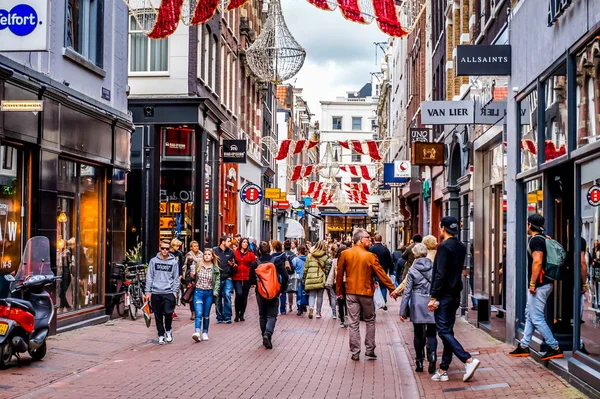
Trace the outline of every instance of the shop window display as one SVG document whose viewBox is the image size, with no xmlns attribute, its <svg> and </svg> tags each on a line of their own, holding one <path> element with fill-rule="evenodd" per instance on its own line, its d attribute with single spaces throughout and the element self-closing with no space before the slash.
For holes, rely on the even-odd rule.
<svg viewBox="0 0 600 399">
<path fill-rule="evenodd" d="M 567 153 L 567 86 L 566 67 L 562 66 L 550 77 L 544 82 L 545 114 L 545 162 L 550 161 Z"/>
<path fill-rule="evenodd" d="M 583 345 L 584 351 L 596 356 L 600 356 L 600 207 L 597 200 L 600 196 L 600 158 L 582 165 L 581 170 L 582 184 L 580 192 L 581 209 L 582 263 L 584 259 L 587 271 L 582 274 L 582 280 L 588 287 L 580 287 L 582 292 L 581 319 L 582 323 L 580 327 L 581 334 L 579 346 Z"/>
<path fill-rule="evenodd" d="M 576 117 L 577 125 L 576 131 L 577 135 L 577 146 L 581 147 L 594 142 L 600 139 L 600 120 L 599 116 L 600 112 L 600 38 L 597 38 L 589 44 L 577 55 L 576 60 L 577 75 L 576 79 L 577 85 L 577 119 Z"/>
<path fill-rule="evenodd" d="M 13 272 L 17 270 L 19 265 L 21 254 L 21 249 L 22 217 L 21 213 L 22 205 L 22 155 L 21 151 L 14 147 L 3 145 L 0 152 L 0 249 L 1 262 L 0 260 L 0 298 L 8 296 L 8 286 L 3 277 L 4 274 Z"/>
<path fill-rule="evenodd" d="M 537 91 L 533 91 L 526 98 L 519 102 L 519 122 L 521 138 L 521 171 L 525 171 L 537 166 L 538 154 L 537 114 L 538 96 Z"/>
<path fill-rule="evenodd" d="M 59 312 L 63 312 L 87 307 L 100 304 L 101 300 L 99 284 L 99 272 L 101 263 L 99 247 L 103 223 L 101 219 L 103 212 L 103 175 L 97 167 L 81 164 L 67 160 L 59 160 L 59 187 L 57 209 L 57 230 L 58 234 L 57 249 L 57 274 L 62 278 L 59 291 Z"/>
</svg>

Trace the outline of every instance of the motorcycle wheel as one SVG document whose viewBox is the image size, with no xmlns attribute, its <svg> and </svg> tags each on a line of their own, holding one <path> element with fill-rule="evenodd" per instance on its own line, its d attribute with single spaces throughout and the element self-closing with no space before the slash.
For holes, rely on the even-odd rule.
<svg viewBox="0 0 600 399">
<path fill-rule="evenodd" d="M 36 361 L 40 361 L 41 360 L 45 357 L 47 349 L 46 342 L 44 342 L 38 349 L 32 350 L 28 350 L 28 352 L 32 359 Z"/>
<path fill-rule="evenodd" d="M 3 343 L 5 344 L 0 345 L 0 369 L 4 369 L 8 367 L 8 365 L 12 358 L 13 354 L 13 350 L 12 345 L 8 342 Z"/>
</svg>

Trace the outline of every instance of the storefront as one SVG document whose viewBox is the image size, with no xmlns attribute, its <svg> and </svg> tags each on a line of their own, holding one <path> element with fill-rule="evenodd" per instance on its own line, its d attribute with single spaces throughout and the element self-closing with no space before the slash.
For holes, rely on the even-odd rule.
<svg viewBox="0 0 600 399">
<path fill-rule="evenodd" d="M 0 100 L 18 101 L 25 100 L 42 100 L 43 112 L 2 112 L 0 119 L 0 237 L 2 244 L 2 259 L 0 274 L 10 273 L 17 270 L 25 243 L 29 238 L 42 235 L 50 239 L 52 268 L 63 280 L 51 289 L 58 315 L 52 326 L 59 331 L 107 320 L 106 309 L 106 295 L 110 290 L 107 275 L 112 264 L 122 262 L 124 257 L 125 207 L 125 175 L 130 166 L 130 136 L 132 125 L 126 115 L 67 95 L 50 84 L 15 74 L 0 67 Z M 7 295 L 5 286 L 0 291 L 0 295 Z"/>
<path fill-rule="evenodd" d="M 229 223 L 219 216 L 219 199 L 223 200 L 224 208 L 235 199 L 237 173 L 221 173 L 219 134 L 218 126 L 226 119 L 218 109 L 207 105 L 206 100 L 201 98 L 188 97 L 169 99 L 129 99 L 129 105 L 136 128 L 132 138 L 132 169 L 127 182 L 128 225 L 127 234 L 128 249 L 133 248 L 138 242 L 142 243 L 143 258 L 146 262 L 157 253 L 159 240 L 177 238 L 183 242 L 183 249 L 187 250 L 191 241 L 199 241 L 201 248 L 217 245 L 219 227 Z M 229 190 L 220 190 L 222 178 Z"/>
<path fill-rule="evenodd" d="M 344 241 L 352 239 L 352 233 L 355 228 L 363 228 L 369 230 L 373 230 L 372 220 L 368 216 L 368 209 L 362 207 L 352 208 L 346 213 L 342 213 L 336 208 L 320 207 L 320 215 L 324 220 L 325 236 Z"/>
<path fill-rule="evenodd" d="M 546 220 L 545 233 L 560 242 L 568 253 L 561 281 L 556 282 L 546 310 L 547 320 L 568 362 L 551 360 L 547 365 L 594 398 L 600 394 L 600 331 L 597 327 L 600 320 L 597 301 L 597 259 L 599 255 L 594 250 L 599 236 L 598 223 L 599 210 L 595 186 L 600 180 L 600 127 L 598 117 L 600 113 L 600 78 L 600 2 L 573 2 L 565 15 L 555 15 L 554 19 L 560 19 L 560 27 L 552 21 L 548 26 L 549 15 L 540 12 L 535 2 L 521 2 L 512 20 L 511 39 L 514 54 L 528 53 L 528 57 L 513 57 L 512 75 L 509 86 L 520 89 L 509 102 L 508 121 L 508 178 L 506 183 L 508 198 L 507 230 L 517 232 L 507 236 L 507 339 L 514 332 L 517 339 L 522 336 L 527 288 L 526 217 L 535 212 L 542 214 Z M 543 46 L 534 49 L 519 41 L 519 36 L 536 29 L 537 43 L 555 42 L 551 51 Z M 535 356 L 548 349 L 537 332 L 531 345 Z"/>
</svg>

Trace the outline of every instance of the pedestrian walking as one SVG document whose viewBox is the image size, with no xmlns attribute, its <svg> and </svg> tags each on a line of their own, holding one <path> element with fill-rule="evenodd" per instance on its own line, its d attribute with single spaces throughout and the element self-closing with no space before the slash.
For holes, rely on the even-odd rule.
<svg viewBox="0 0 600 399">
<path fill-rule="evenodd" d="M 433 262 L 435 260 L 435 256 L 437 252 L 437 248 L 438 244 L 436 237 L 432 235 L 428 235 L 424 237 L 423 236 L 422 243 L 426 246 L 427 250 L 427 255 L 426 257 Z"/>
<path fill-rule="evenodd" d="M 251 266 L 250 277 L 251 284 L 256 286 L 256 296 L 259 313 L 259 319 L 261 334 L 265 348 L 272 349 L 272 339 L 277 319 L 279 303 L 279 295 L 284 295 L 287 290 L 288 274 L 281 259 L 273 257 L 270 253 L 271 251 L 269 243 L 262 241 L 259 246 L 259 251 L 260 255 L 257 261 Z M 265 297 L 266 292 L 270 293 L 269 297 Z"/>
<path fill-rule="evenodd" d="M 335 289 L 335 281 L 334 262 L 334 258 L 337 253 L 339 249 L 339 245 L 337 243 L 329 244 L 328 253 L 328 258 L 326 264 L 326 269 L 327 277 L 325 287 L 325 294 L 327 295 L 332 311 L 332 319 L 337 319 L 337 297 Z"/>
<path fill-rule="evenodd" d="M 169 239 L 160 241 L 160 252 L 153 258 L 149 262 L 146 280 L 146 287 L 144 299 L 146 301 L 150 300 L 153 312 L 154 312 L 158 336 L 158 344 L 173 343 L 172 324 L 172 318 L 176 303 L 176 298 L 179 287 L 179 273 L 177 260 L 169 251 L 171 247 Z"/>
<path fill-rule="evenodd" d="M 180 250 L 182 243 L 179 239 L 175 238 L 171 240 L 171 248 L 170 252 L 177 260 L 178 264 L 179 276 L 182 276 L 182 270 L 184 262 L 184 256 Z M 181 298 L 183 291 L 179 289 L 178 294 L 178 301 L 177 306 L 181 305 Z M 177 315 L 174 311 L 173 318 L 177 318 Z"/>
<path fill-rule="evenodd" d="M 422 236 L 418 234 L 414 234 L 412 238 L 411 243 L 405 250 L 401 257 L 405 260 L 404 268 L 402 272 L 402 276 L 400 280 L 403 281 L 406 277 L 406 275 L 412 264 L 414 260 L 414 254 L 412 253 L 412 249 L 415 244 L 422 243 Z"/>
<path fill-rule="evenodd" d="M 316 304 L 316 318 L 320 319 L 327 276 L 326 269 L 326 263 L 328 259 L 327 250 L 327 244 L 324 240 L 318 242 L 315 246 L 313 251 L 308 256 L 306 262 L 302 279 L 304 288 L 309 295 L 309 305 L 308 314 L 309 320 L 313 318 Z"/>
<path fill-rule="evenodd" d="M 340 254 L 348 248 L 344 245 L 335 243 L 332 249 L 332 265 L 331 270 L 329 274 L 327 284 L 331 284 L 331 290 L 336 294 L 337 314 L 339 318 L 340 322 L 340 328 L 345 328 L 347 325 L 347 311 L 345 283 L 345 276 L 343 276 L 342 290 L 342 294 L 340 298 L 337 297 L 337 266 Z"/>
<path fill-rule="evenodd" d="M 365 229 L 359 228 L 353 231 L 353 247 L 341 253 L 337 263 L 336 287 L 338 299 L 343 298 L 344 276 L 346 277 L 345 285 L 349 324 L 349 341 L 352 360 L 356 361 L 360 359 L 361 344 L 360 339 L 359 317 L 362 310 L 366 324 L 365 346 L 366 350 L 365 355 L 367 359 L 376 359 L 375 348 L 375 309 L 373 298 L 375 287 L 374 277 L 378 277 L 381 285 L 393 291 L 395 288 L 392 282 L 380 265 L 376 256 L 367 250 L 370 242 L 370 235 Z"/>
<path fill-rule="evenodd" d="M 235 292 L 235 311 L 236 315 L 234 321 L 236 322 L 245 321 L 245 315 L 250 287 L 250 270 L 251 266 L 257 259 L 256 255 L 250 250 L 250 242 L 248 238 L 243 238 L 240 243 L 240 247 L 235 252 L 235 257 L 237 265 L 232 278 Z"/>
<path fill-rule="evenodd" d="M 197 265 L 195 270 L 190 274 L 195 283 L 195 287 L 193 303 L 195 308 L 195 332 L 192 337 L 196 342 L 209 340 L 208 332 L 210 320 L 210 311 L 214 300 L 218 297 L 220 281 L 220 270 L 217 263 L 217 258 L 212 249 L 205 249 L 203 253 L 203 259 L 201 263 Z"/>
<path fill-rule="evenodd" d="M 439 370 L 433 375 L 432 380 L 437 381 L 448 381 L 449 377 L 447 372 L 451 363 L 453 353 L 461 361 L 465 363 L 466 369 L 463 379 L 464 382 L 470 381 L 481 362 L 466 352 L 460 342 L 455 338 L 453 330 L 456 318 L 456 312 L 460 304 L 460 295 L 463 288 L 462 279 L 462 272 L 467 249 L 456 237 L 458 233 L 458 220 L 451 216 L 445 216 L 441 222 L 441 232 L 443 240 L 437 251 L 433 265 L 433 269 L 430 298 L 428 309 L 434 313 L 438 334 L 444 344 L 444 348 Z"/>
<path fill-rule="evenodd" d="M 541 360 L 546 360 L 565 357 L 546 320 L 545 315 L 546 303 L 553 289 L 553 281 L 544 274 L 547 267 L 547 257 L 546 238 L 544 234 L 544 217 L 536 213 L 529 216 L 527 220 L 527 232 L 530 237 L 527 246 L 528 270 L 529 284 L 525 312 L 525 327 L 523 336 L 515 350 L 508 354 L 512 357 L 525 357 L 530 355 L 529 345 L 533 336 L 534 330 L 538 330 L 550 348 L 546 353 L 541 356 Z"/>
<path fill-rule="evenodd" d="M 298 248 L 298 255 L 293 259 L 292 264 L 295 270 L 295 273 L 299 276 L 304 276 L 304 271 L 305 265 L 307 258 L 307 247 L 301 244 Z M 304 294 L 304 286 L 301 277 L 298 283 L 297 292 L 296 291 L 297 316 L 301 316 L 305 310 L 305 308 L 308 304 L 308 296 Z"/>
<path fill-rule="evenodd" d="M 380 234 L 376 234 L 373 238 L 374 244 L 369 249 L 369 251 L 377 256 L 380 264 L 382 267 L 388 276 L 393 272 L 393 264 L 392 257 L 390 252 L 382 243 L 382 237 Z M 381 292 L 385 302 L 387 303 L 387 289 L 383 286 L 380 285 Z M 387 305 L 382 308 L 387 311 Z"/>
<path fill-rule="evenodd" d="M 236 265 L 234 252 L 231 248 L 232 242 L 230 237 L 223 235 L 219 240 L 219 246 L 212 249 L 219 260 L 218 264 L 220 269 L 220 279 L 221 279 L 216 307 L 216 316 L 218 324 L 223 323 L 232 324 L 232 302 L 231 297 L 234 290 L 232 277 L 234 273 Z"/>
<path fill-rule="evenodd" d="M 192 241 L 190 244 L 190 251 L 186 255 L 180 279 L 181 281 L 181 289 L 183 293 L 187 288 L 191 287 L 193 283 L 191 280 L 191 271 L 196 270 L 197 266 L 201 264 L 203 260 L 203 253 L 199 249 L 199 243 L 196 241 Z M 191 302 L 189 306 L 191 311 L 190 320 L 195 320 L 196 316 L 193 302 Z"/>
<path fill-rule="evenodd" d="M 420 373 L 424 371 L 425 347 L 427 346 L 428 373 L 434 374 L 436 367 L 436 356 L 437 346 L 436 327 L 434 314 L 427 309 L 431 287 L 433 263 L 427 256 L 428 252 L 427 246 L 422 243 L 418 243 L 413 247 L 414 261 L 412 266 L 407 273 L 407 280 L 405 289 L 402 295 L 402 299 L 400 309 L 400 318 L 402 322 L 406 321 L 410 312 L 410 319 L 413 324 L 414 332 L 414 345 L 416 353 L 416 357 L 415 362 L 416 366 L 415 371 Z M 390 295 L 395 299 L 398 295 L 398 289 Z"/>
<path fill-rule="evenodd" d="M 292 252 L 292 244 L 290 240 L 286 240 L 283 244 L 283 248 L 284 252 L 279 256 L 283 256 L 284 265 L 288 274 L 289 280 L 296 273 L 292 265 L 293 260 L 297 255 Z M 289 313 L 293 312 L 293 306 L 294 292 L 287 292 L 287 294 L 281 296 L 280 301 L 280 314 L 286 314 L 286 301 L 289 305 Z"/>
</svg>

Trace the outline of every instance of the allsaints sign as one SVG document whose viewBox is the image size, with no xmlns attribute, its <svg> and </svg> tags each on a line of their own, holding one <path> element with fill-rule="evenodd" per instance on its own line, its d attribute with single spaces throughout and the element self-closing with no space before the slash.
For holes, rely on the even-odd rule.
<svg viewBox="0 0 600 399">
<path fill-rule="evenodd" d="M 457 45 L 456 68 L 456 72 L 457 76 L 497 76 L 510 75 L 511 71 L 511 45 Z"/>
</svg>

